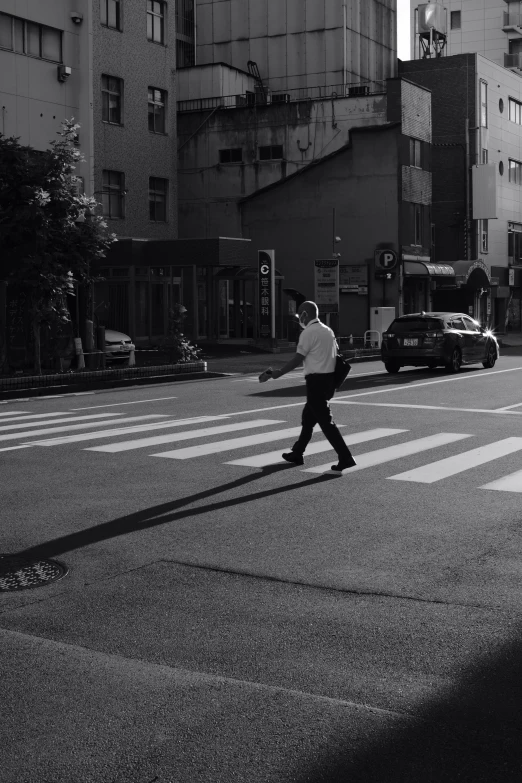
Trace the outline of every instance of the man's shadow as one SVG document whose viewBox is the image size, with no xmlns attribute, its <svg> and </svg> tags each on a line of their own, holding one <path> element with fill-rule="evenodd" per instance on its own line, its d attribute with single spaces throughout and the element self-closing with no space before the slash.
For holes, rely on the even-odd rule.
<svg viewBox="0 0 522 783">
<path fill-rule="evenodd" d="M 125 516 L 27 548 L 14 554 L 15 556 L 32 560 L 54 557 L 96 543 L 116 538 L 120 536 L 193 517 L 271 497 L 288 492 L 300 490 L 312 485 L 339 478 L 333 474 L 326 473 L 300 482 L 247 494 L 240 497 L 206 504 L 192 508 L 186 508 L 200 501 L 205 501 L 220 494 L 241 488 L 281 471 L 295 469 L 295 466 L 286 463 L 266 467 L 253 474 L 247 475 L 228 483 L 180 499 L 165 503 Z"/>
</svg>

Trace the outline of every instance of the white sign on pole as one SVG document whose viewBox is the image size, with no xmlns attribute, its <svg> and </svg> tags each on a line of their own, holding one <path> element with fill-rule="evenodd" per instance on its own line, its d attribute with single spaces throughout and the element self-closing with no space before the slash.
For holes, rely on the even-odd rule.
<svg viewBox="0 0 522 783">
<path fill-rule="evenodd" d="M 335 313 L 339 312 L 339 259 L 325 259 L 323 260 L 315 260 L 315 301 L 318 306 L 320 314 Z"/>
</svg>

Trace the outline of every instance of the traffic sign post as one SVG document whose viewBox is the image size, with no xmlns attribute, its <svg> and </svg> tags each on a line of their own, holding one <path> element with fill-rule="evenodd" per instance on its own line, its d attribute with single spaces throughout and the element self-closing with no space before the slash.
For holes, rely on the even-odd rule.
<svg viewBox="0 0 522 783">
<path fill-rule="evenodd" d="M 382 305 L 385 306 L 385 290 L 386 280 L 393 280 L 395 277 L 395 272 L 393 271 L 397 265 L 397 255 L 395 251 L 391 249 L 380 249 L 375 251 L 375 278 L 383 280 Z"/>
<path fill-rule="evenodd" d="M 258 257 L 259 283 L 259 304 L 258 308 L 259 316 L 259 337 L 264 338 L 275 339 L 275 256 L 274 250 L 258 250 Z"/>
</svg>

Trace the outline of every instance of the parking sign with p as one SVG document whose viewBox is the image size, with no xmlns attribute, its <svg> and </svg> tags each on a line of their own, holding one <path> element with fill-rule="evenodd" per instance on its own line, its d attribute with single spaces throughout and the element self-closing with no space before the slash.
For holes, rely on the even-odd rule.
<svg viewBox="0 0 522 783">
<path fill-rule="evenodd" d="M 375 252 L 375 266 L 378 271 L 391 271 L 397 266 L 397 254 L 392 249 L 382 249 Z"/>
</svg>

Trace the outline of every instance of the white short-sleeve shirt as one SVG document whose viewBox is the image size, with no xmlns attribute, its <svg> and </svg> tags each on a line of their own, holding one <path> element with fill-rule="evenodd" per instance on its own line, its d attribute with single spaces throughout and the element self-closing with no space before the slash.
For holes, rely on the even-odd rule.
<svg viewBox="0 0 522 783">
<path fill-rule="evenodd" d="M 333 373 L 335 369 L 337 350 L 337 345 L 334 333 L 330 328 L 316 319 L 307 324 L 302 332 L 296 349 L 298 353 L 304 356 L 304 375 L 317 374 Z"/>
</svg>

